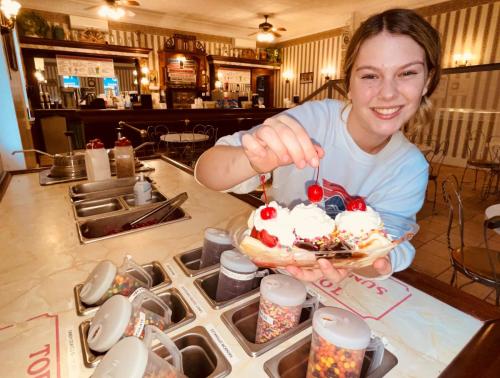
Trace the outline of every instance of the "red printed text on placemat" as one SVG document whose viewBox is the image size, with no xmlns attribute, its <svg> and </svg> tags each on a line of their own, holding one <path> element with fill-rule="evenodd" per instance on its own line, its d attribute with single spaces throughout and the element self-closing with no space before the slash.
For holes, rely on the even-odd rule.
<svg viewBox="0 0 500 378">
<path fill-rule="evenodd" d="M 336 284 L 327 279 L 321 279 L 315 282 L 314 286 L 318 288 L 327 296 L 325 304 L 332 304 L 331 300 L 357 314 L 363 318 L 379 320 L 392 311 L 412 296 L 409 287 L 397 280 L 392 278 L 384 280 L 372 280 L 355 275 L 351 273 L 347 278 L 338 284 Z"/>
<path fill-rule="evenodd" d="M 3 362 L 0 365 L 0 377 L 18 377 L 49 378 L 55 377 L 60 378 L 60 353 L 59 330 L 59 319 L 57 314 L 42 314 L 26 321 L 6 326 L 0 329 L 0 360 Z"/>
</svg>

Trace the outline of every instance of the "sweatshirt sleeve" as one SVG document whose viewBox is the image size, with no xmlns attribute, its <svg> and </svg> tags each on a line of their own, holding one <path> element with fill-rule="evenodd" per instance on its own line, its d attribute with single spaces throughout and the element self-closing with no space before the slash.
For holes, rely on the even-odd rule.
<svg viewBox="0 0 500 378">
<path fill-rule="evenodd" d="M 416 223 L 416 213 L 422 208 L 425 198 L 425 194 L 428 181 L 428 164 L 424 157 L 419 152 L 412 155 L 396 174 L 390 189 L 383 198 L 376 203 L 376 210 L 381 213 L 383 219 L 387 229 L 398 227 L 399 219 L 403 218 L 402 222 L 406 221 Z M 411 264 L 415 255 L 415 249 L 410 242 L 404 242 L 395 248 L 390 252 L 390 256 L 393 272 L 404 270 Z M 385 220 L 383 214 L 389 215 Z"/>
</svg>

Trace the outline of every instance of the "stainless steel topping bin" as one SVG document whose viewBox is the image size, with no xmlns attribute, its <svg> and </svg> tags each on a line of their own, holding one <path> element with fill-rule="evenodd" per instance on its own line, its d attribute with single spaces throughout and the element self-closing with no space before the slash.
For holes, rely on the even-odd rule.
<svg viewBox="0 0 500 378">
<path fill-rule="evenodd" d="M 284 341 L 297 334 L 311 325 L 313 313 L 310 308 L 303 308 L 300 319 L 299 324 L 294 328 L 267 342 L 260 344 L 255 343 L 256 330 L 258 315 L 260 298 L 258 297 L 225 312 L 221 316 L 222 320 L 230 330 L 247 354 L 252 357 L 256 357 L 278 345 Z"/>
<path fill-rule="evenodd" d="M 304 378 L 306 375 L 311 342 L 311 334 L 283 351 L 264 363 L 264 371 L 272 378 Z M 362 378 L 380 378 L 386 375 L 398 362 L 397 358 L 387 350 L 384 350 L 384 355 L 381 365 L 369 375 L 366 374 L 371 357 L 371 352 L 365 354 L 361 375 Z"/>
<path fill-rule="evenodd" d="M 172 281 L 170 277 L 160 263 L 156 261 L 154 261 L 148 264 L 141 265 L 151 276 L 153 280 L 153 285 L 151 289 L 154 293 L 160 292 L 170 285 Z M 77 314 L 80 316 L 90 315 L 96 312 L 100 306 L 93 306 L 87 305 L 81 301 L 80 294 L 83 284 L 79 284 L 74 287 L 74 293 L 76 309 Z M 135 271 L 128 271 L 134 276 Z M 139 279 L 142 277 L 138 277 Z"/>
<path fill-rule="evenodd" d="M 165 331 L 167 333 L 183 326 L 195 320 L 196 316 L 187 302 L 176 288 L 172 288 L 154 292 L 165 301 L 172 311 L 172 322 Z M 87 338 L 91 322 L 91 320 L 86 320 L 80 324 L 79 331 L 83 357 L 83 361 L 86 367 L 95 367 L 102 358 L 105 353 L 96 352 L 90 349 L 88 345 Z M 149 309 L 155 311 L 156 304 L 145 302 L 143 306 Z"/>
<path fill-rule="evenodd" d="M 174 259 L 180 267 L 185 274 L 190 277 L 194 277 L 215 269 L 219 268 L 220 264 L 216 264 L 202 268 L 203 269 L 199 269 L 202 250 L 202 247 L 188 251 L 184 252 L 175 256 L 174 255 Z"/>
<path fill-rule="evenodd" d="M 259 286 L 262 279 L 261 277 L 255 278 L 254 289 L 244 294 L 238 296 L 232 299 L 224 301 L 217 301 L 216 296 L 219 274 L 219 270 L 195 279 L 194 284 L 212 308 L 216 309 L 220 309 L 230 305 L 238 301 L 246 298 L 250 296 L 259 292 Z M 270 275 L 275 272 L 270 271 Z"/>
</svg>

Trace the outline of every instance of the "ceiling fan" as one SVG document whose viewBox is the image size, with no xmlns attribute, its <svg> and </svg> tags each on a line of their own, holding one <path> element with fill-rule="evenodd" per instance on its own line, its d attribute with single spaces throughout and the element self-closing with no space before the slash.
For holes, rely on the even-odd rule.
<svg viewBox="0 0 500 378">
<path fill-rule="evenodd" d="M 99 16 L 111 19 L 116 20 L 126 15 L 130 17 L 135 16 L 135 13 L 125 8 L 126 7 L 136 7 L 140 6 L 140 2 L 137 0 L 104 0 L 102 5 L 96 5 L 85 9 L 90 10 L 97 9 Z"/>
<path fill-rule="evenodd" d="M 281 34 L 277 32 L 283 32 L 287 29 L 283 27 L 274 27 L 268 20 L 269 15 L 264 15 L 265 21 L 258 25 L 259 30 L 248 35 L 251 36 L 257 34 L 257 39 L 261 42 L 272 42 L 276 38 L 280 38 Z"/>
</svg>

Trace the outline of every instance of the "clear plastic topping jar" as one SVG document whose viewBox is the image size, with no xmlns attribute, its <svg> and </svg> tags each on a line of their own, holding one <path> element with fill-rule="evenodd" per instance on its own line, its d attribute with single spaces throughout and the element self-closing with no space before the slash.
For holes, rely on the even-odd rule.
<svg viewBox="0 0 500 378">
<path fill-rule="evenodd" d="M 116 174 L 117 178 L 130 177 L 134 177 L 135 173 L 135 162 L 134 151 L 132 147 L 131 142 L 127 138 L 123 137 L 115 141 L 115 146 L 114 153 L 116 165 Z"/>
<path fill-rule="evenodd" d="M 225 251 L 221 254 L 220 263 L 221 264 L 220 268 L 216 293 L 216 301 L 227 301 L 252 290 L 255 286 L 255 279 L 257 276 L 261 277 L 267 274 L 268 270 L 264 271 L 258 272 L 258 267 L 250 261 L 248 257 L 233 249 Z"/>
<path fill-rule="evenodd" d="M 111 261 L 106 260 L 99 263 L 89 275 L 80 292 L 80 297 L 83 303 L 90 305 L 100 305 L 113 295 L 120 294 L 124 296 L 129 296 L 137 289 L 142 287 L 150 289 L 152 285 L 152 277 L 148 274 L 146 270 L 132 260 L 130 256 L 126 256 L 121 266 L 117 268 Z"/>
<path fill-rule="evenodd" d="M 128 298 L 120 295 L 116 295 L 107 300 L 99 309 L 95 316 L 92 320 L 90 325 L 87 339 L 90 349 L 99 352 L 104 352 L 108 350 L 122 338 L 129 336 L 133 336 L 141 338 L 144 336 L 144 328 L 148 325 L 153 325 L 161 330 L 165 330 L 171 322 L 171 311 L 164 301 L 148 290 L 141 288 Z M 144 306 L 144 301 L 152 301 L 161 309 L 157 312 L 153 312 Z"/>
<path fill-rule="evenodd" d="M 371 332 L 366 322 L 358 316 L 346 310 L 333 307 L 324 307 L 315 312 L 313 319 L 313 327 L 312 340 L 307 371 L 307 378 L 326 377 L 360 377 L 365 351 L 369 346 L 371 338 Z M 376 338 L 371 344 L 377 344 L 369 348 L 374 351 L 370 369 L 376 368 L 380 364 L 384 349 L 382 343 L 376 341 L 381 340 Z"/>
<path fill-rule="evenodd" d="M 298 325 L 303 307 L 311 306 L 315 309 L 317 305 L 317 298 L 313 297 L 306 302 L 307 291 L 303 283 L 295 278 L 281 274 L 274 274 L 263 278 L 260 287 L 260 300 L 255 343 L 264 343 L 269 341 Z"/>
<path fill-rule="evenodd" d="M 228 231 L 222 229 L 214 228 L 206 228 L 204 234 L 204 240 L 203 244 L 201 257 L 200 262 L 200 269 L 216 264 L 220 262 L 220 257 L 223 251 L 233 249 L 232 240 L 230 235 Z"/>
<path fill-rule="evenodd" d="M 112 347 L 99 364 L 92 375 L 92 378 L 126 377 L 131 378 L 177 378 L 186 377 L 183 373 L 182 357 L 181 353 L 173 341 L 159 329 L 153 326 L 147 326 L 145 333 L 144 342 L 135 337 L 126 337 Z M 151 350 L 151 342 L 155 337 L 168 351 L 171 357 L 172 365 Z"/>
<path fill-rule="evenodd" d="M 89 142 L 86 146 L 85 157 L 85 161 L 87 177 L 89 181 L 97 181 L 111 179 L 111 175 L 109 158 L 107 153 L 101 140 L 95 139 Z"/>
</svg>

